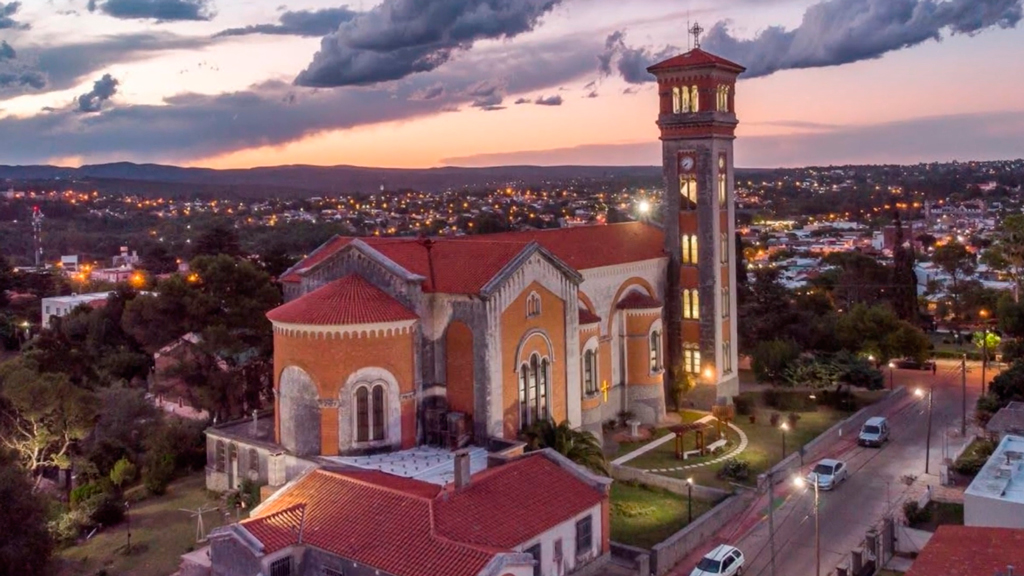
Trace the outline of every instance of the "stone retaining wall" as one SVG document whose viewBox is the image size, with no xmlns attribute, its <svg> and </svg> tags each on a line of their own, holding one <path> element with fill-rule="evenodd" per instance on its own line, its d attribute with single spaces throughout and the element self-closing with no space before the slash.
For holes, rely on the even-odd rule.
<svg viewBox="0 0 1024 576">
<path fill-rule="evenodd" d="M 624 465 L 611 465 L 612 478 L 619 481 L 630 482 L 636 482 L 649 486 L 659 488 L 684 496 L 688 496 L 688 483 L 682 479 L 664 476 Z M 731 492 L 699 485 L 692 485 L 692 494 L 695 499 L 717 502 L 731 495 Z"/>
<path fill-rule="evenodd" d="M 706 543 L 724 526 L 731 522 L 746 510 L 751 501 L 751 495 L 745 493 L 729 497 L 689 525 L 652 548 L 651 553 L 651 573 L 657 576 L 662 576 L 698 548 Z"/>
</svg>

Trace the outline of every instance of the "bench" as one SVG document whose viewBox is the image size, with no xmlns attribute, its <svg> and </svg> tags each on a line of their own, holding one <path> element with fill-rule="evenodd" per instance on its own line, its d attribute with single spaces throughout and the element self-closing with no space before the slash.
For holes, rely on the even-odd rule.
<svg viewBox="0 0 1024 576">
<path fill-rule="evenodd" d="M 707 451 L 713 454 L 719 450 L 724 449 L 727 444 L 727 440 L 723 438 L 716 441 L 707 446 Z"/>
</svg>

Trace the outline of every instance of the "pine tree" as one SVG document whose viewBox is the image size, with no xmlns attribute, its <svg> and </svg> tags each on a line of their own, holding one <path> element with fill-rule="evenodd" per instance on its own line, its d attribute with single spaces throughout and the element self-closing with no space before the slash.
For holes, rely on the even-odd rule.
<svg viewBox="0 0 1024 576">
<path fill-rule="evenodd" d="M 918 321 L 917 286 L 917 278 L 914 269 L 916 255 L 912 243 L 905 240 L 902 224 L 898 212 L 895 218 L 896 233 L 895 237 L 893 277 L 891 282 L 893 291 L 892 300 L 894 309 L 900 319 L 914 323 Z"/>
</svg>

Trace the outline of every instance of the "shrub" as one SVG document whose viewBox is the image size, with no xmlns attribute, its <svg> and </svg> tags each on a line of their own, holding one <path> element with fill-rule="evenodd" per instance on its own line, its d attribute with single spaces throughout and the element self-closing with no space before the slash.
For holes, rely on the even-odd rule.
<svg viewBox="0 0 1024 576">
<path fill-rule="evenodd" d="M 49 533 L 54 541 L 62 544 L 69 543 L 73 543 L 79 536 L 84 528 L 88 527 L 91 522 L 88 515 L 84 509 L 76 509 L 64 512 L 58 515 L 57 518 L 49 522 L 47 526 Z"/>
<path fill-rule="evenodd" d="M 817 406 L 816 401 L 810 398 L 810 393 L 806 391 L 794 390 L 782 390 L 771 388 L 762 391 L 762 401 L 768 407 L 783 411 L 804 412 L 817 411 Z"/>
<path fill-rule="evenodd" d="M 773 427 L 778 427 L 780 420 L 780 414 L 776 412 L 772 412 L 770 416 L 770 425 Z"/>
<path fill-rule="evenodd" d="M 173 455 L 168 454 L 153 454 L 150 458 L 143 470 L 143 482 L 147 490 L 150 494 L 157 495 L 161 495 L 165 493 L 167 487 L 173 478 L 175 471 L 175 463 Z"/>
<path fill-rule="evenodd" d="M 791 412 L 787 418 L 790 427 L 795 429 L 797 424 L 801 417 L 798 413 Z"/>
<path fill-rule="evenodd" d="M 635 414 L 631 411 L 626 410 L 622 410 L 617 413 L 618 422 L 619 426 L 624 427 L 626 426 L 628 421 L 635 419 Z"/>
<path fill-rule="evenodd" d="M 103 487 L 98 483 L 88 483 L 79 486 L 73 489 L 70 494 L 70 505 L 72 509 L 77 509 L 79 505 L 93 497 L 104 493 Z"/>
<path fill-rule="evenodd" d="M 730 458 L 724 462 L 722 467 L 717 474 L 718 477 L 738 481 L 744 481 L 748 479 L 750 475 L 750 467 L 748 462 L 734 458 Z"/>
<path fill-rule="evenodd" d="M 959 474 L 966 476 L 975 476 L 981 469 L 995 450 L 995 444 L 989 440 L 976 440 L 972 444 L 956 461 L 953 466 L 954 471 Z"/>
<path fill-rule="evenodd" d="M 752 415 L 753 411 L 753 402 L 751 398 L 740 394 L 733 399 L 737 416 L 738 415 Z"/>
<path fill-rule="evenodd" d="M 110 473 L 110 481 L 119 489 L 135 480 L 137 472 L 135 465 L 131 461 L 126 458 L 120 458 L 114 465 Z"/>
<path fill-rule="evenodd" d="M 920 507 L 917 501 L 910 500 L 903 503 L 903 508 L 904 514 L 909 525 L 912 526 L 918 525 L 930 521 L 930 514 L 927 508 Z"/>
<path fill-rule="evenodd" d="M 110 493 L 103 493 L 94 496 L 83 503 L 82 508 L 88 512 L 89 518 L 93 525 L 106 526 L 112 526 L 121 522 L 124 517 L 124 505 L 121 499 L 115 495 Z"/>
</svg>

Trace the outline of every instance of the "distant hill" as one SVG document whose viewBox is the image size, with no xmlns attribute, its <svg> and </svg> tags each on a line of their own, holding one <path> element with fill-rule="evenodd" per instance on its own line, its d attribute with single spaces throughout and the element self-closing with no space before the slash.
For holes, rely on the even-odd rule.
<svg viewBox="0 0 1024 576">
<path fill-rule="evenodd" d="M 379 190 L 382 185 L 389 189 L 415 189 L 433 192 L 449 189 L 478 188 L 516 183 L 533 185 L 574 180 L 601 180 L 605 181 L 660 178 L 661 167 L 529 166 L 509 166 L 482 168 L 389 169 L 348 166 L 319 167 L 301 165 L 244 169 L 220 170 L 122 162 L 69 168 L 49 166 L 0 166 L 0 188 L 15 185 L 60 188 L 60 183 L 73 182 L 107 192 L 132 192 L 147 195 L 183 196 L 228 194 L 250 198 L 277 196 L 290 197 L 368 193 Z"/>
</svg>

